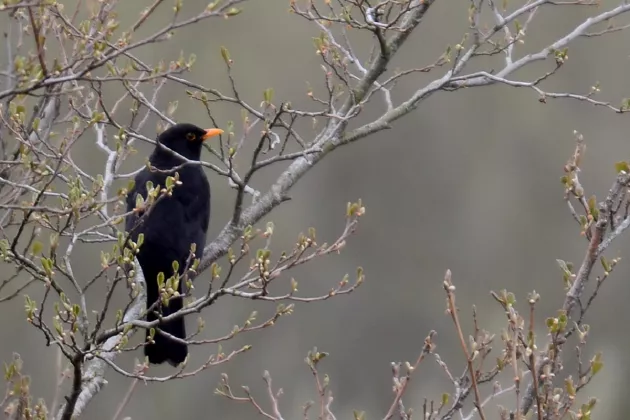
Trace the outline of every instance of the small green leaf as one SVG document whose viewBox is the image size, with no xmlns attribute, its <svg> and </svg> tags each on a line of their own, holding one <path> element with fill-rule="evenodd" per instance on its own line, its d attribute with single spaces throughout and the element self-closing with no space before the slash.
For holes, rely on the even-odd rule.
<svg viewBox="0 0 630 420">
<path fill-rule="evenodd" d="M 228 66 L 230 66 L 232 62 L 229 51 L 226 47 L 222 46 L 220 48 L 223 59 Z"/>
<path fill-rule="evenodd" d="M 135 208 L 140 209 L 142 209 L 144 205 L 144 200 L 141 194 L 137 194 L 136 199 L 136 203 Z"/>
<path fill-rule="evenodd" d="M 39 241 L 35 240 L 32 245 L 31 251 L 33 255 L 39 255 L 41 252 L 43 248 L 43 244 Z"/>
<path fill-rule="evenodd" d="M 221 273 L 221 268 L 216 262 L 211 264 L 211 273 L 212 279 L 214 279 L 219 278 L 219 277 Z"/>
<path fill-rule="evenodd" d="M 565 379 L 565 387 L 567 391 L 567 394 L 571 397 L 575 397 L 576 393 L 576 390 L 573 381 L 574 380 L 570 377 L 569 377 Z"/>
<path fill-rule="evenodd" d="M 354 420 L 365 420 L 365 411 L 361 411 L 353 410 L 353 412 Z"/>
<path fill-rule="evenodd" d="M 595 221 L 597 220 L 599 215 L 599 211 L 597 207 L 596 197 L 594 195 L 589 198 L 588 203 L 589 212 L 593 217 Z"/>
<path fill-rule="evenodd" d="M 167 115 L 172 116 L 176 111 L 178 107 L 178 101 L 172 101 L 174 102 L 170 102 L 167 109 Z"/>
<path fill-rule="evenodd" d="M 448 393 L 444 393 L 442 394 L 441 405 L 443 406 L 447 405 L 449 400 L 450 396 Z"/>
<path fill-rule="evenodd" d="M 602 355 L 601 353 L 597 353 L 591 361 L 591 373 L 593 376 L 597 374 L 603 367 Z"/>
<path fill-rule="evenodd" d="M 264 90 L 263 95 L 264 100 L 266 104 L 271 104 L 273 100 L 274 92 L 273 88 L 268 88 Z"/>
<path fill-rule="evenodd" d="M 627 161 L 621 161 L 616 163 L 615 164 L 615 169 L 617 173 L 623 172 L 628 173 L 630 173 L 630 167 Z"/>
<path fill-rule="evenodd" d="M 225 15 L 228 17 L 236 16 L 242 12 L 242 9 L 241 9 L 233 7 L 227 11 Z"/>
</svg>

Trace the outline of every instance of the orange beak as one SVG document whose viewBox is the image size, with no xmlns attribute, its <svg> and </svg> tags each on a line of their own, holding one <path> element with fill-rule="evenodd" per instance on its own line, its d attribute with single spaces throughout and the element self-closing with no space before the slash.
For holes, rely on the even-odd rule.
<svg viewBox="0 0 630 420">
<path fill-rule="evenodd" d="M 205 131 L 205 133 L 202 137 L 202 141 L 203 139 L 204 141 L 212 137 L 223 134 L 225 132 L 221 129 L 214 128 L 210 129 L 206 129 Z"/>
</svg>

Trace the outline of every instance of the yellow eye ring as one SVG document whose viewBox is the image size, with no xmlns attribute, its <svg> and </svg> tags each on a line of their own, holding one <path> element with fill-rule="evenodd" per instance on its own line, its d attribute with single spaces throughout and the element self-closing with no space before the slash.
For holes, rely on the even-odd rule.
<svg viewBox="0 0 630 420">
<path fill-rule="evenodd" d="M 186 136 L 187 140 L 192 141 L 196 140 L 196 135 L 193 133 L 187 133 Z"/>
</svg>

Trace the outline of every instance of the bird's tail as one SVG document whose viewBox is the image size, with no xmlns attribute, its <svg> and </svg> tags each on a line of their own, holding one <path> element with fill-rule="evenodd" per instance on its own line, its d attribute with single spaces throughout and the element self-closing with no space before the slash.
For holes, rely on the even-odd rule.
<svg viewBox="0 0 630 420">
<path fill-rule="evenodd" d="M 144 348 L 144 352 L 151 364 L 160 364 L 166 361 L 173 366 L 176 366 L 184 361 L 188 354 L 187 345 L 175 341 L 156 330 L 155 334 L 153 338 L 155 344 L 147 344 Z M 157 326 L 160 330 L 180 339 L 186 339 L 185 321 L 183 316 L 167 323 L 165 322 L 161 323 Z M 177 311 L 182 308 L 183 303 L 182 298 L 174 298 L 169 301 L 168 307 L 162 307 L 162 316 L 166 316 Z M 158 318 L 152 310 L 147 316 L 147 321 L 150 322 Z M 147 339 L 151 331 L 147 329 Z"/>
</svg>

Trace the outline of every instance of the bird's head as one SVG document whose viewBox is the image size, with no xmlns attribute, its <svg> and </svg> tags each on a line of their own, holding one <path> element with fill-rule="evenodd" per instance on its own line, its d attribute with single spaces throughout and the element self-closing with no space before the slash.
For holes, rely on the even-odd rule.
<svg viewBox="0 0 630 420">
<path fill-rule="evenodd" d="M 223 130 L 214 128 L 210 129 L 203 129 L 188 123 L 181 123 L 173 126 L 162 132 L 157 139 L 158 143 L 174 151 L 190 160 L 200 160 L 202 143 L 209 138 L 222 134 Z M 157 150 L 161 149 L 158 144 Z M 168 153 L 168 151 L 163 151 L 163 153 Z"/>
</svg>

